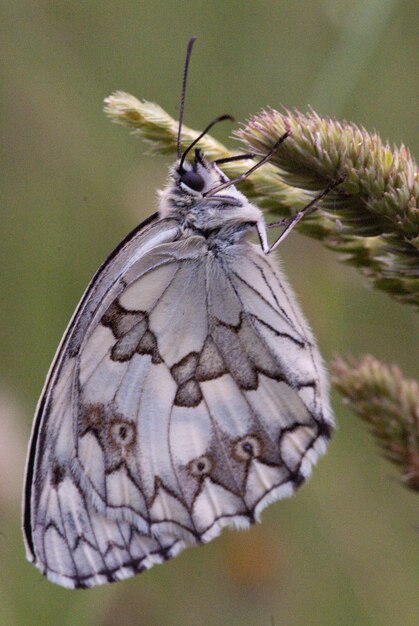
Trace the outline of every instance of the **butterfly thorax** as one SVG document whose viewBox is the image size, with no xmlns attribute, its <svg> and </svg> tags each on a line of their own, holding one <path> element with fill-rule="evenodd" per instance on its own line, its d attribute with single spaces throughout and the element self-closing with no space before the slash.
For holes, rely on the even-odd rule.
<svg viewBox="0 0 419 626">
<path fill-rule="evenodd" d="M 179 222 L 185 236 L 196 235 L 202 235 L 211 244 L 236 243 L 245 237 L 249 231 L 253 230 L 256 224 L 264 221 L 261 211 L 249 202 L 245 196 L 233 185 L 212 194 L 212 191 L 229 180 L 215 164 L 207 161 L 199 153 L 199 158 L 193 163 L 185 162 L 180 171 L 178 162 L 171 168 L 168 186 L 159 194 L 160 198 L 159 214 L 161 218 L 172 218 Z M 195 189 L 187 184 L 191 178 L 191 185 L 202 185 L 201 189 Z"/>
</svg>

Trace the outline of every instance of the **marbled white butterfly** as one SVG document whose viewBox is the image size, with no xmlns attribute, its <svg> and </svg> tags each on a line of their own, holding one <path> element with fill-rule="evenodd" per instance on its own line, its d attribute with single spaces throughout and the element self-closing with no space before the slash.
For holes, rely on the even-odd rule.
<svg viewBox="0 0 419 626">
<path fill-rule="evenodd" d="M 314 339 L 285 278 L 270 254 L 305 211 L 289 222 L 274 246 L 269 247 L 263 215 L 224 175 L 216 162 L 209 162 L 198 148 L 192 161 L 186 159 L 197 140 L 181 156 L 179 139 L 178 159 L 171 169 L 167 188 L 161 193 L 159 210 L 128 235 L 97 271 L 78 306 L 56 354 L 37 408 L 27 464 L 24 523 L 27 556 L 51 581 L 69 588 L 89 587 L 126 578 L 177 555 L 184 548 L 212 540 L 225 527 L 246 528 L 260 517 L 261 511 L 273 501 L 290 495 L 306 480 L 317 457 L 325 451 L 333 425 L 325 371 Z M 189 43 L 182 90 L 182 119 L 187 70 L 193 39 Z M 245 175 L 269 159 L 286 136 L 282 136 L 269 154 Z M 249 234 L 259 234 L 260 244 L 249 243 Z"/>
</svg>

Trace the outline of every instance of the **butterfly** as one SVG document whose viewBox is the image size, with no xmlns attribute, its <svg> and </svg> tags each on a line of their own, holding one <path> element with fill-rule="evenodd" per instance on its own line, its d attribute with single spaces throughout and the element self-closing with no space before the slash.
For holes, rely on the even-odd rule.
<svg viewBox="0 0 419 626">
<path fill-rule="evenodd" d="M 167 186 L 160 194 L 159 210 L 132 231 L 104 262 L 91 281 L 61 341 L 38 405 L 28 455 L 24 503 L 24 533 L 27 556 L 50 581 L 69 588 L 84 588 L 124 579 L 175 556 L 186 547 L 210 542 L 225 527 L 246 528 L 259 519 L 262 510 L 273 501 L 290 495 L 306 480 L 317 457 L 325 452 L 334 424 L 328 397 L 328 381 L 316 343 L 291 289 L 270 252 L 303 214 L 290 221 L 274 246 L 269 247 L 263 215 L 222 172 L 217 163 L 209 161 L 197 147 L 193 159 L 186 159 L 202 135 L 172 165 Z M 257 163 L 246 175 L 268 160 L 286 138 L 284 134 L 266 157 Z M 190 40 L 185 67 L 181 119 L 189 56 L 194 40 Z M 248 236 L 256 232 L 260 243 L 251 243 Z"/>
</svg>

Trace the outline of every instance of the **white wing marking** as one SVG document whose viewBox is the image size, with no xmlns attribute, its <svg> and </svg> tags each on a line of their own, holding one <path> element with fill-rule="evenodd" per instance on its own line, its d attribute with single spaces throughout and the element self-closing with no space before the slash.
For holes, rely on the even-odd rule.
<svg viewBox="0 0 419 626">
<path fill-rule="evenodd" d="M 242 308 L 240 301 L 232 289 L 229 281 L 224 270 L 218 260 L 211 256 L 209 256 L 206 266 L 206 296 L 208 311 L 208 315 L 213 317 L 228 325 L 237 326 L 240 321 L 240 315 Z M 227 292 L 229 295 L 228 299 L 226 296 Z"/>
<path fill-rule="evenodd" d="M 217 422 L 223 425 L 223 431 L 227 433 L 231 438 L 243 436 L 250 430 L 251 426 L 253 413 L 246 400 L 246 398 L 230 375 L 226 374 L 219 378 L 203 382 L 201 386 L 206 404 L 211 407 L 211 412 L 217 416 Z"/>
<path fill-rule="evenodd" d="M 92 334 L 80 356 L 80 363 L 79 368 L 80 372 L 79 377 L 81 388 L 86 384 L 97 369 L 99 363 L 101 363 L 108 358 L 110 350 L 114 343 L 114 338 L 110 329 L 100 325 L 98 325 Z"/>
<path fill-rule="evenodd" d="M 153 498 L 155 486 L 155 478 L 159 477 L 167 487 L 177 493 L 178 486 L 173 474 L 170 459 L 170 450 L 168 438 L 169 421 L 176 390 L 176 386 L 167 367 L 162 363 L 151 368 L 142 388 L 137 414 L 138 434 L 138 473 L 141 478 L 147 498 Z"/>
<path fill-rule="evenodd" d="M 205 264 L 194 261 L 184 261 L 179 268 L 173 280 L 151 312 L 150 317 L 150 328 L 158 338 L 160 352 L 166 364 L 170 367 L 179 361 L 184 355 L 201 350 L 208 332 L 207 319 L 205 285 Z M 192 311 L 194 324 L 190 324 Z M 182 341 L 175 340 L 182 337 Z"/>
<path fill-rule="evenodd" d="M 129 310 L 136 310 L 140 302 L 143 311 L 150 311 L 161 298 L 170 285 L 179 268 L 176 263 L 168 262 L 165 256 L 164 261 L 160 266 L 149 268 L 149 262 L 144 269 L 137 266 L 137 271 L 140 272 L 123 292 L 120 297 L 120 302 L 123 307 Z M 156 259 L 153 259 L 153 264 L 156 265 Z M 141 265 L 145 265 L 143 259 Z M 137 279 L 141 276 L 141 281 Z"/>
<path fill-rule="evenodd" d="M 197 458 L 205 454 L 207 449 L 209 440 L 211 439 L 213 427 L 210 418 L 203 402 L 196 407 L 190 407 L 186 409 L 183 407 L 174 406 L 172 412 L 170 424 L 170 440 L 172 449 L 173 459 L 176 465 L 187 465 L 191 459 Z"/>
<path fill-rule="evenodd" d="M 117 407 L 119 412 L 130 420 L 136 421 L 139 411 L 138 404 L 139 392 L 142 388 L 147 377 L 153 368 L 151 358 L 135 354 L 127 364 L 126 373 L 116 389 L 112 399 L 113 404 Z"/>
<path fill-rule="evenodd" d="M 194 516 L 195 526 L 203 541 L 205 541 L 205 535 L 220 519 L 225 518 L 225 525 L 234 525 L 236 517 L 241 517 L 249 527 L 250 521 L 243 513 L 242 517 L 239 512 L 243 510 L 243 503 L 242 499 L 223 487 L 214 483 L 207 477 L 203 482 L 200 491 L 196 497 L 194 503 Z"/>
</svg>

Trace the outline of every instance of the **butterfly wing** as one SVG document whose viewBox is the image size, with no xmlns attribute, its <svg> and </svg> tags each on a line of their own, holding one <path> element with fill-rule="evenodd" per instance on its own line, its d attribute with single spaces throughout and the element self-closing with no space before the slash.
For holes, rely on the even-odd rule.
<svg viewBox="0 0 419 626">
<path fill-rule="evenodd" d="M 318 455 L 325 450 L 332 424 L 322 363 L 312 336 L 285 281 L 269 259 L 251 244 L 244 243 L 211 250 L 202 236 L 178 240 L 176 223 L 152 223 L 120 253 L 133 260 L 124 263 L 118 253 L 107 267 L 107 281 L 112 287 L 100 292 L 100 279 L 93 283 L 64 340 L 40 405 L 29 464 L 26 527 L 29 556 L 52 581 L 69 587 L 90 586 L 124 578 L 171 557 L 187 546 L 213 539 L 224 526 L 247 527 L 268 503 L 291 494 L 304 481 Z"/>
<path fill-rule="evenodd" d="M 106 582 L 112 578 L 110 572 L 121 570 L 122 564 L 132 560 L 131 570 L 139 571 L 162 558 L 155 555 L 163 551 L 176 549 L 172 538 L 164 545 L 153 538 L 132 532 L 130 525 L 111 522 L 97 515 L 91 501 L 92 494 L 84 491 L 71 469 L 77 457 L 78 398 L 79 390 L 78 370 L 83 341 L 114 299 L 124 288 L 124 278 L 148 252 L 163 242 L 171 241 L 179 236 L 179 224 L 171 219 L 159 219 L 155 213 L 127 236 L 99 269 L 89 285 L 64 335 L 53 362 L 37 408 L 30 444 L 26 470 L 23 523 L 27 558 L 35 564 L 52 581 L 67 587 L 90 586 Z M 108 550 L 111 544 L 119 545 L 119 550 Z"/>
</svg>

